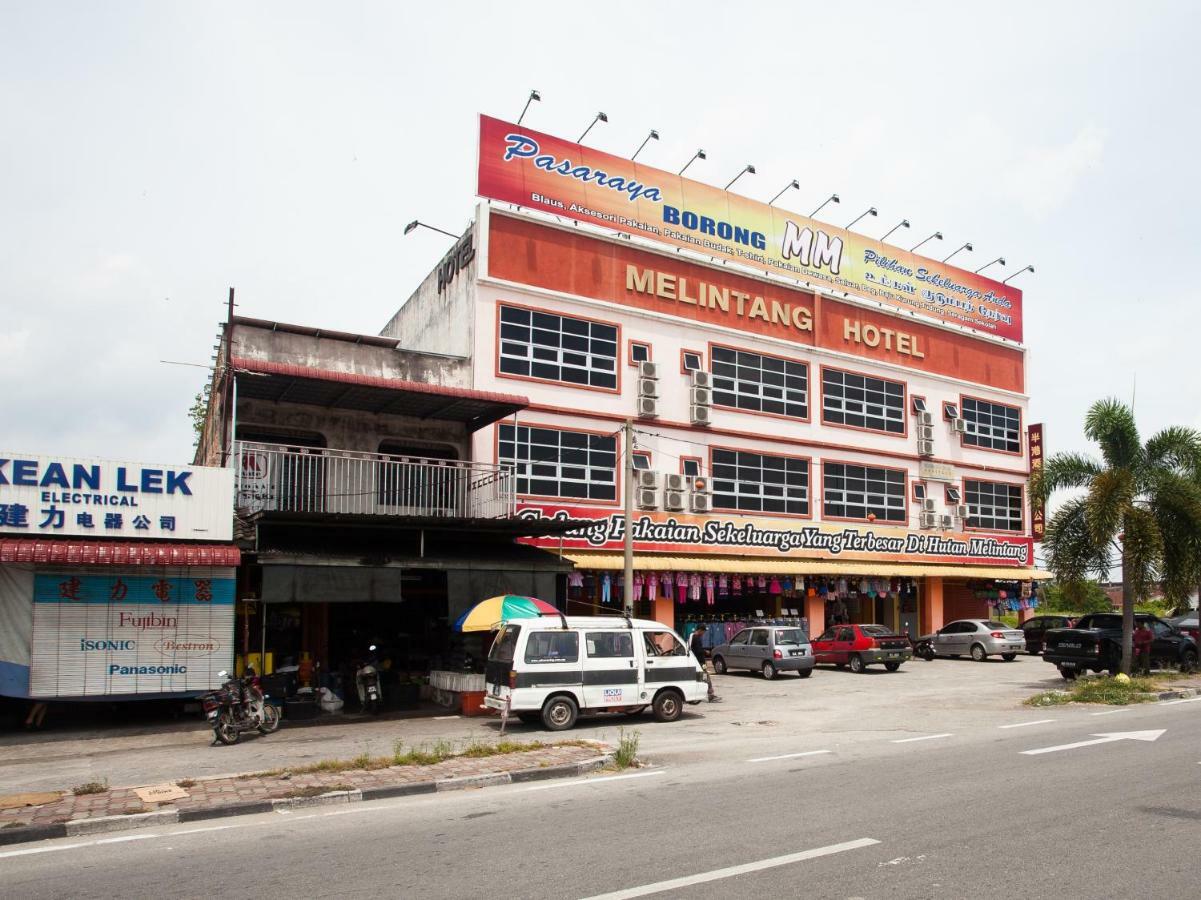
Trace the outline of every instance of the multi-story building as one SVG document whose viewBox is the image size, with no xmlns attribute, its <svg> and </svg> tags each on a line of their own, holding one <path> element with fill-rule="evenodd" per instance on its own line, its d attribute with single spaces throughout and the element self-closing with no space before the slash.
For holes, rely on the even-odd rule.
<svg viewBox="0 0 1201 900">
<path fill-rule="evenodd" d="M 803 617 L 814 634 L 836 619 L 884 622 L 916 636 L 956 617 L 988 615 L 990 602 L 1026 608 L 1034 572 L 1027 484 L 1029 469 L 1025 348 L 1021 343 L 1021 294 L 991 281 L 807 219 L 770 212 L 785 249 L 774 251 L 770 227 L 756 232 L 749 201 L 573 145 L 485 118 L 481 142 L 481 195 L 503 202 L 480 204 L 475 223 L 382 331 L 403 346 L 469 358 L 470 387 L 480 392 L 522 391 L 529 405 L 474 432 L 472 459 L 513 469 L 519 507 L 525 517 L 587 519 L 589 527 L 534 543 L 561 551 L 578 569 L 568 582 L 569 610 L 619 604 L 621 589 L 625 422 L 633 421 L 635 590 L 640 611 L 676 625 L 703 618 Z M 605 212 L 604 180 L 626 200 L 638 189 L 629 219 Z M 720 210 L 713 218 L 688 212 L 686 206 Z"/>
</svg>

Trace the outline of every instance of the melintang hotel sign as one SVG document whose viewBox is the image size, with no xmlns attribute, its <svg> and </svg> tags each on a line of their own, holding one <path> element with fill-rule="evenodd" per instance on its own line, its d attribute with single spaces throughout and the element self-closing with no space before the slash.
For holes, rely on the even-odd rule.
<svg viewBox="0 0 1201 900">
<path fill-rule="evenodd" d="M 481 116 L 478 182 L 479 195 L 618 230 L 848 293 L 1019 342 L 1022 338 L 1021 291 L 988 278 L 884 244 L 873 239 L 663 171 L 486 116 Z"/>
</svg>

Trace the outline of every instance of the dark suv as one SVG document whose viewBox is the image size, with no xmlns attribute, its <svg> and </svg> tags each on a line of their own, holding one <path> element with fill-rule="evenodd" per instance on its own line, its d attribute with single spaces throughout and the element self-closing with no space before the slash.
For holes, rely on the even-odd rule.
<svg viewBox="0 0 1201 900">
<path fill-rule="evenodd" d="M 1043 648 L 1043 640 L 1045 632 L 1057 628 L 1070 628 L 1075 624 L 1076 618 L 1060 615 L 1042 615 L 1031 618 L 1019 626 L 1025 636 L 1027 652 L 1034 656 L 1040 654 Z"/>
</svg>

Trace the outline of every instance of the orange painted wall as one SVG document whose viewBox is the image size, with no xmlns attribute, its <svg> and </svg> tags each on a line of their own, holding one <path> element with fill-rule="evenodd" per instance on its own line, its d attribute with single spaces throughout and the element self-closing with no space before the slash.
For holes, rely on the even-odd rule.
<svg viewBox="0 0 1201 900">
<path fill-rule="evenodd" d="M 946 582 L 944 586 L 944 613 L 946 622 L 967 618 L 988 618 L 990 614 L 988 605 L 986 601 L 977 599 L 973 591 L 963 582 Z"/>
</svg>

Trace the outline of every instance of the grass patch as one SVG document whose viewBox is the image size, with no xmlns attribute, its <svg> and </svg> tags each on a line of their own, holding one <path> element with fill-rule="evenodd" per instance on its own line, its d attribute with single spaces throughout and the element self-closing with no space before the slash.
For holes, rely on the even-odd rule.
<svg viewBox="0 0 1201 900">
<path fill-rule="evenodd" d="M 1073 702 L 1121 706 L 1152 701 L 1161 688 L 1154 678 L 1132 677 L 1127 682 L 1104 674 L 1079 678 L 1065 686 L 1063 690 L 1044 691 L 1027 698 L 1023 704 L 1033 707 L 1044 707 L 1061 705 Z"/>
<path fill-rule="evenodd" d="M 107 778 L 102 781 L 93 781 L 81 784 L 72 788 L 72 793 L 76 796 L 92 795 L 104 793 L 109 790 L 109 783 Z"/>
<path fill-rule="evenodd" d="M 634 730 L 628 733 L 623 728 L 619 730 L 619 743 L 614 755 L 614 764 L 619 769 L 625 769 L 638 764 L 637 753 L 640 741 L 640 732 Z"/>
<path fill-rule="evenodd" d="M 191 788 L 195 786 L 197 782 L 193 779 L 185 779 L 174 782 L 179 788 L 186 789 Z"/>
<path fill-rule="evenodd" d="M 1035 707 L 1047 707 L 1067 704 L 1072 702 L 1073 698 L 1070 693 L 1065 691 L 1054 690 L 1048 691 L 1040 692 L 1028 698 L 1024 701 L 1024 705 Z"/>
<path fill-rule="evenodd" d="M 494 744 L 474 743 L 468 746 L 458 755 L 467 758 L 484 758 L 499 755 L 534 751 L 543 749 L 546 745 L 539 741 L 522 742 L 504 739 Z"/>
<path fill-rule="evenodd" d="M 352 786 L 345 784 L 336 784 L 325 786 L 314 786 L 295 788 L 283 796 L 286 798 L 310 798 L 333 792 L 354 790 Z"/>
<path fill-rule="evenodd" d="M 401 742 L 397 741 L 395 745 L 391 765 L 401 766 L 422 765 L 432 765 L 442 762 L 455 756 L 453 745 L 449 740 L 439 740 L 430 745 L 423 744 L 417 747 L 404 749 Z"/>
</svg>

